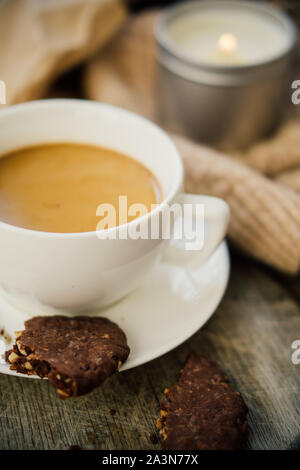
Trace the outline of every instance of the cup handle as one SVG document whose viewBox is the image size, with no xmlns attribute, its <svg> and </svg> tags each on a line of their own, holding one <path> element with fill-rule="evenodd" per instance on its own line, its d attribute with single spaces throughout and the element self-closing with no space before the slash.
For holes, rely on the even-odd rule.
<svg viewBox="0 0 300 470">
<path fill-rule="evenodd" d="M 163 253 L 163 261 L 179 266 L 190 267 L 201 264 L 208 259 L 225 237 L 229 221 L 230 211 L 228 204 L 221 199 L 214 197 L 197 195 L 185 193 L 181 194 L 178 202 L 183 206 L 183 217 L 179 221 L 176 219 L 172 236 Z M 202 230 L 201 243 L 190 242 L 192 233 L 186 238 L 186 228 L 184 231 L 185 238 L 176 239 L 175 233 L 178 222 L 182 225 L 182 221 L 185 226 L 192 223 Z M 190 219 L 188 224 L 185 223 Z"/>
</svg>

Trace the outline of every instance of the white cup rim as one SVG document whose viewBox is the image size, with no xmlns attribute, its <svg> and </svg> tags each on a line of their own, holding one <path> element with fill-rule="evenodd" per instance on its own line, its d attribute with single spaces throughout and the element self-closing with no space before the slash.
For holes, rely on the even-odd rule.
<svg viewBox="0 0 300 470">
<path fill-rule="evenodd" d="M 182 185 L 184 172 L 182 160 L 177 148 L 172 140 L 164 130 L 154 123 L 140 115 L 129 110 L 105 103 L 81 99 L 59 98 L 47 99 L 30 101 L 13 105 L 0 110 L 0 120 L 6 118 L 4 117 L 26 109 L 30 110 L 35 108 L 59 105 L 74 105 L 106 109 L 119 113 L 121 113 L 129 118 L 133 118 L 138 119 L 147 126 L 152 127 L 155 132 L 159 134 L 167 141 L 174 154 L 177 158 L 177 163 L 180 169 L 176 180 L 172 183 L 172 187 L 168 193 L 158 205 L 152 211 L 125 224 L 120 225 L 100 231 L 109 237 L 121 230 L 146 222 L 156 214 L 168 207 L 175 197 Z M 5 229 L 16 233 L 43 238 L 63 238 L 68 239 L 93 237 L 97 234 L 97 230 L 87 232 L 61 233 L 41 231 L 20 227 L 1 221 L 0 222 L 0 229 Z"/>
</svg>

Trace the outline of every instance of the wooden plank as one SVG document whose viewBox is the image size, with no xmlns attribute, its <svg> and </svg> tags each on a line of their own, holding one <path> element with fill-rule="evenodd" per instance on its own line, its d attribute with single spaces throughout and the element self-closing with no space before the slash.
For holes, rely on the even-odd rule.
<svg viewBox="0 0 300 470">
<path fill-rule="evenodd" d="M 296 339 L 300 339 L 300 309 L 295 299 L 273 274 L 252 262 L 235 255 L 230 285 L 224 299 L 216 313 L 203 329 L 194 335 L 188 342 L 162 357 L 148 364 L 115 376 L 102 387 L 88 395 L 77 399 L 62 401 L 57 398 L 55 392 L 46 382 L 0 375 L 0 449 L 68 449 L 72 444 L 87 449 L 159 449 L 160 445 L 153 445 L 148 436 L 155 431 L 155 422 L 159 412 L 159 405 L 164 389 L 175 380 L 188 352 L 192 350 L 216 361 L 226 370 L 235 385 L 242 393 L 249 407 L 250 433 L 248 447 L 254 449 L 282 449 L 297 445 L 297 438 L 300 434 L 300 366 L 291 363 L 291 343 Z"/>
</svg>

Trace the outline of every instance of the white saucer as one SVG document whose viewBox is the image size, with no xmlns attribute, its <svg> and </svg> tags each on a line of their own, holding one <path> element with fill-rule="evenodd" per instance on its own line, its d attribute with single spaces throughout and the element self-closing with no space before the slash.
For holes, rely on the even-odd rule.
<svg viewBox="0 0 300 470">
<path fill-rule="evenodd" d="M 149 274 L 147 279 L 141 287 L 116 304 L 100 311 L 98 316 L 105 316 L 116 322 L 126 333 L 131 352 L 127 361 L 120 370 L 126 370 L 138 366 L 154 359 L 166 353 L 185 341 L 204 325 L 213 313 L 222 299 L 229 278 L 230 264 L 227 246 L 224 241 L 207 262 L 192 271 L 161 263 Z M 13 332 L 24 329 L 24 321 L 28 319 L 28 315 L 7 303 L 5 299 L 0 297 L 0 326 L 5 327 L 5 331 L 14 337 Z M 0 373 L 27 377 L 10 370 L 3 358 L 0 362 Z M 0 344 L 3 349 L 3 340 Z"/>
</svg>

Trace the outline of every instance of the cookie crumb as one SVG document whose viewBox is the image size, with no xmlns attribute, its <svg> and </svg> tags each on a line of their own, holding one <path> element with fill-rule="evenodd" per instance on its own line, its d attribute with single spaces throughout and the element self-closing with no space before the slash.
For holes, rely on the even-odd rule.
<svg viewBox="0 0 300 470">
<path fill-rule="evenodd" d="M 155 445 L 156 444 L 158 443 L 158 439 L 156 434 L 155 433 L 151 433 L 149 436 L 149 439 L 151 443 Z"/>
<path fill-rule="evenodd" d="M 3 326 L 1 326 L 0 329 L 0 336 L 3 337 L 4 341 L 6 344 L 10 344 L 12 340 L 11 336 L 8 334 Z"/>
</svg>

